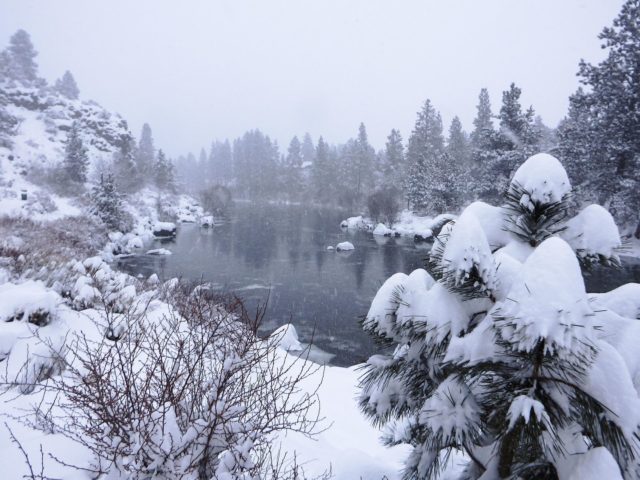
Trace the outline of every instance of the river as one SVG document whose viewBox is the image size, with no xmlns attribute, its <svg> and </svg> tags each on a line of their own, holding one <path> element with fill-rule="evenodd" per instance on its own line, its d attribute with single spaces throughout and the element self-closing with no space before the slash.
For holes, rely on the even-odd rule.
<svg viewBox="0 0 640 480">
<path fill-rule="evenodd" d="M 243 298 L 250 309 L 269 298 L 263 329 L 266 334 L 284 323 L 293 323 L 302 341 L 309 342 L 313 338 L 313 344 L 327 354 L 323 357 L 332 364 L 344 366 L 360 363 L 379 349 L 359 325 L 359 319 L 365 314 L 378 287 L 392 274 L 401 271 L 406 273 L 423 266 L 430 247 L 429 243 L 415 243 L 413 239 L 377 237 L 367 232 L 340 229 L 340 223 L 347 215 L 344 211 L 301 206 L 261 205 L 238 203 L 233 208 L 228 223 L 212 228 L 202 228 L 194 224 L 181 224 L 176 239 L 157 241 L 150 248 L 164 247 L 173 253 L 168 256 L 140 255 L 119 260 L 118 267 L 128 273 L 147 277 L 155 272 L 164 280 L 175 277 L 211 282 L 214 288 L 234 292 Z M 602 268 L 584 275 L 589 292 L 606 291 L 627 282 L 640 282 L 640 262 L 631 258 L 621 272 Z M 349 252 L 336 252 L 326 248 L 346 240 L 353 242 L 355 249 Z"/>
</svg>

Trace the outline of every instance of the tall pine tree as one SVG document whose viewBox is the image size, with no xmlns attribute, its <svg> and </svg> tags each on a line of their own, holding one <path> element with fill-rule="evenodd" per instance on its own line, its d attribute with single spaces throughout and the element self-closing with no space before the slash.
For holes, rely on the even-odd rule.
<svg viewBox="0 0 640 480">
<path fill-rule="evenodd" d="M 24 30 L 20 29 L 11 36 L 8 48 L 8 60 L 9 78 L 19 82 L 26 86 L 37 86 L 39 82 L 37 74 L 38 69 L 35 60 L 37 53 L 31 41 L 30 35 Z"/>
<path fill-rule="evenodd" d="M 433 210 L 441 209 L 448 202 L 440 196 L 447 189 L 447 185 L 443 183 L 435 184 L 433 176 L 437 171 L 447 166 L 443 133 L 442 121 L 440 115 L 432 105 L 430 100 L 426 100 L 417 118 L 416 123 L 408 142 L 407 155 L 408 172 L 406 183 L 407 200 L 411 208 L 419 210 L 425 210 L 429 207 Z M 438 172 L 446 176 L 445 171 Z"/>
<path fill-rule="evenodd" d="M 89 163 L 89 159 L 87 154 L 87 150 L 84 146 L 80 136 L 79 125 L 77 121 L 74 121 L 68 133 L 65 148 L 65 155 L 63 167 L 66 179 L 72 182 L 79 183 L 85 183 L 87 179 L 87 171 Z"/>
<path fill-rule="evenodd" d="M 564 122 L 560 130 L 560 150 L 562 157 L 578 170 L 583 164 L 588 163 L 587 174 L 582 185 L 582 191 L 590 196 L 595 196 L 602 202 L 609 205 L 617 220 L 623 224 L 639 225 L 635 232 L 640 237 L 640 179 L 638 173 L 640 166 L 640 65 L 640 0 L 627 0 L 611 27 L 605 28 L 599 37 L 607 54 L 606 59 L 596 65 L 581 61 L 578 73 L 581 81 L 587 87 L 571 97 L 569 116 Z"/>
<path fill-rule="evenodd" d="M 388 137 L 385 145 L 384 158 L 382 169 L 382 181 L 383 187 L 392 188 L 400 195 L 403 193 L 404 179 L 406 172 L 404 147 L 402 141 L 402 136 L 398 130 L 392 129 Z"/>
<path fill-rule="evenodd" d="M 147 183 L 148 178 L 153 172 L 153 167 L 155 159 L 155 150 L 151 128 L 148 123 L 144 123 L 142 129 L 135 155 L 136 166 L 137 170 L 143 179 L 143 183 Z"/>
</svg>

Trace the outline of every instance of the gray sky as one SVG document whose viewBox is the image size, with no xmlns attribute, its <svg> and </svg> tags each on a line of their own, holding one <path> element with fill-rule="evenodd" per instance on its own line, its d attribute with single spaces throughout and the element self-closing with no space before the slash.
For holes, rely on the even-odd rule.
<svg viewBox="0 0 640 480">
<path fill-rule="evenodd" d="M 0 39 L 5 46 L 10 35 L 19 27 L 29 31 L 36 46 L 41 75 L 52 81 L 69 68 L 75 76 L 84 99 L 92 99 L 123 115 L 137 137 L 144 121 L 150 123 L 157 145 L 174 155 L 207 146 L 213 138 L 234 138 L 250 128 L 259 128 L 279 141 L 283 150 L 293 135 L 310 131 L 315 141 L 320 134 L 334 144 L 356 135 L 359 122 L 365 122 L 373 146 L 381 148 L 390 129 L 398 127 L 407 139 L 423 100 L 430 97 L 442 114 L 446 129 L 453 115 L 459 115 L 466 130 L 470 130 L 480 87 L 488 87 L 495 112 L 499 108 L 501 93 L 514 80 L 523 90 L 522 103 L 533 106 L 549 125 L 554 125 L 566 114 L 567 98 L 579 85 L 575 75 L 580 57 L 594 62 L 604 57 L 596 35 L 613 21 L 623 0 L 396 0 L 276 0 L 142 0 L 0 0 Z"/>
</svg>

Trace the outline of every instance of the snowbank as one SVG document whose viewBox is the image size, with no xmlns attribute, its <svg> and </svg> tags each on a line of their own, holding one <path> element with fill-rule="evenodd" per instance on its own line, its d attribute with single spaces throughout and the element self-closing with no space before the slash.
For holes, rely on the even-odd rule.
<svg viewBox="0 0 640 480">
<path fill-rule="evenodd" d="M 410 211 L 405 210 L 400 213 L 397 221 L 390 227 L 380 223 L 376 224 L 373 220 L 361 216 L 349 217 L 341 222 L 342 228 L 372 231 L 374 235 L 385 236 L 399 236 L 412 237 L 417 240 L 426 240 L 431 238 L 439 233 L 444 224 L 451 220 L 455 219 L 455 216 L 450 214 L 442 214 L 435 217 L 426 217 L 417 215 Z"/>
<path fill-rule="evenodd" d="M 297 332 L 295 328 L 292 324 L 287 324 L 280 327 L 274 331 L 271 335 L 276 340 L 279 347 L 286 351 L 302 351 L 303 348 L 298 338 Z"/>
</svg>

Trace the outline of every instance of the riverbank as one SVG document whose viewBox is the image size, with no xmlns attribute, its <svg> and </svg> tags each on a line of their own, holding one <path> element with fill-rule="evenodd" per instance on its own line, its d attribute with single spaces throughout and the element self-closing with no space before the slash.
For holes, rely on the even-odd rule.
<svg viewBox="0 0 640 480">
<path fill-rule="evenodd" d="M 81 468 L 90 468 L 93 458 L 89 450 L 53 429 L 41 427 L 37 412 L 48 411 L 61 399 L 43 393 L 39 388 L 20 390 L 14 383 L 46 385 L 51 378 L 63 378 L 65 372 L 56 370 L 52 352 L 68 351 L 71 339 L 81 337 L 100 341 L 110 324 L 113 311 L 124 312 L 144 304 L 156 319 L 167 312 L 168 305 L 156 297 L 163 286 L 155 273 L 141 278 L 113 270 L 109 262 L 127 255 L 137 256 L 146 252 L 144 245 L 152 241 L 154 225 L 163 218 L 154 212 L 158 203 L 157 195 L 141 193 L 126 208 L 134 218 L 135 226 L 131 232 L 123 233 L 108 232 L 83 212 L 81 201 L 71 209 L 65 208 L 69 201 L 51 197 L 55 208 L 39 214 L 36 221 L 28 218 L 32 212 L 19 203 L 7 208 L 4 203 L 0 228 L 0 311 L 0 348 L 6 369 L 2 380 L 5 385 L 0 413 L 5 423 L 5 434 L 0 439 L 0 460 L 5 466 L 6 478 L 19 478 L 40 471 L 53 478 L 78 479 L 87 477 Z M 357 368 L 326 367 L 305 380 L 304 386 L 310 392 L 319 384 L 321 432 L 312 439 L 301 434 L 285 433 L 275 439 L 304 470 L 309 478 L 330 471 L 336 480 L 398 478 L 406 451 L 403 447 L 387 448 L 378 442 L 379 432 L 360 415 L 355 399 L 358 380 Z M 184 200 L 173 199 L 173 205 L 178 205 L 177 218 L 190 223 L 193 205 L 183 205 Z M 51 372 L 43 377 L 37 372 Z M 36 375 L 22 377 L 23 373 Z"/>
</svg>

